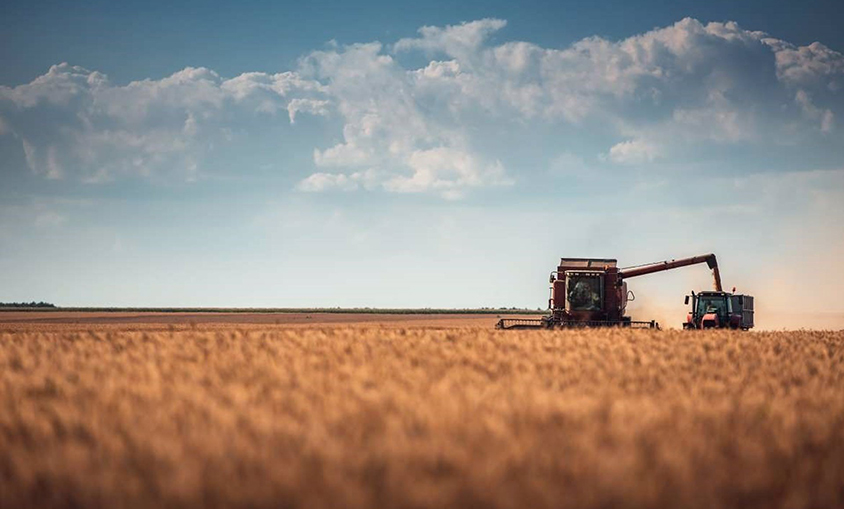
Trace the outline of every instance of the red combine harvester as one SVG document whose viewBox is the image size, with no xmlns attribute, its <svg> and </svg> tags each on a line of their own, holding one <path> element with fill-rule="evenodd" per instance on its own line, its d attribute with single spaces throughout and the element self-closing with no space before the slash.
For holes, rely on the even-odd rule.
<svg viewBox="0 0 844 509">
<path fill-rule="evenodd" d="M 658 328 L 656 321 L 632 321 L 625 313 L 628 300 L 633 300 L 634 296 L 627 288 L 626 279 L 701 263 L 706 263 L 712 271 L 715 291 L 693 294 L 693 312 L 687 322 L 695 325 L 686 328 L 700 328 L 733 326 L 736 322 L 726 311 L 732 312 L 734 301 L 749 309 L 750 322 L 741 321 L 738 328 L 752 328 L 752 314 L 753 298 L 748 296 L 735 296 L 722 291 L 720 275 L 715 254 L 704 255 L 625 268 L 618 268 L 616 259 L 572 258 L 563 258 L 556 271 L 550 273 L 551 295 L 549 302 L 550 315 L 538 319 L 504 318 L 497 323 L 496 329 L 523 329 L 614 326 L 621 327 Z M 698 318 L 695 305 L 704 305 L 703 311 L 709 310 L 712 305 L 723 307 L 725 311 L 722 317 L 716 310 L 717 318 L 713 319 L 712 313 L 705 313 Z M 715 296 L 721 296 L 721 301 L 716 302 Z"/>
</svg>

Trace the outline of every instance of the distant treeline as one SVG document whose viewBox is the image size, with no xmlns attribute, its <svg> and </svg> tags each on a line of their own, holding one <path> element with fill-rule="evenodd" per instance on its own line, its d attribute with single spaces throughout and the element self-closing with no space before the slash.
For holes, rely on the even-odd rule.
<svg viewBox="0 0 844 509">
<path fill-rule="evenodd" d="M 27 302 L 14 302 L 8 303 L 0 302 L 0 308 L 56 308 L 55 304 L 44 302 L 33 302 L 25 303 Z"/>
</svg>

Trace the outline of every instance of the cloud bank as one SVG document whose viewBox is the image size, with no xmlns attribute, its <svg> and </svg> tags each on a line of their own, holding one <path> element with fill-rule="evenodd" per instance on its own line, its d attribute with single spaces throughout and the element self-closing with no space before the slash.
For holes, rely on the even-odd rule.
<svg viewBox="0 0 844 509">
<path fill-rule="evenodd" d="M 776 144 L 800 146 L 831 140 L 840 144 L 844 96 L 844 56 L 818 42 L 800 47 L 729 22 L 703 24 L 691 18 L 616 42 L 592 36 L 561 50 L 518 41 L 493 44 L 490 38 L 506 25 L 504 20 L 486 19 L 444 27 L 422 27 L 416 36 L 387 44 L 376 42 L 344 46 L 332 45 L 304 56 L 295 69 L 275 74 L 251 72 L 226 80 L 210 69 L 188 68 L 161 79 L 112 85 L 105 74 L 66 64 L 57 65 L 28 84 L 0 88 L 0 135 L 18 139 L 30 171 L 50 179 L 73 178 L 95 183 L 127 177 L 176 176 L 188 180 L 201 177 L 203 161 L 216 150 L 238 150 L 231 131 L 262 120 L 294 123 L 304 115 L 319 116 L 338 128 L 340 140 L 314 139 L 312 168 L 299 168 L 297 189 L 304 192 L 372 190 L 399 193 L 429 193 L 454 200 L 475 189 L 511 185 L 520 178 L 520 168 L 508 167 L 500 156 L 513 146 L 489 150 L 483 143 L 488 126 L 527 126 L 550 135 L 567 128 L 593 131 L 605 146 L 592 156 L 619 167 L 642 166 L 671 159 L 691 147 Z M 562 139 L 558 154 L 575 151 Z M 422 57 L 425 65 L 407 65 Z"/>
<path fill-rule="evenodd" d="M 92 182 L 109 180 L 129 175 L 179 174 L 188 179 L 195 177 L 200 159 L 210 146 L 225 138 L 228 131 L 246 115 L 274 114 L 285 109 L 291 123 L 299 112 L 324 114 L 326 101 L 321 98 L 321 85 L 303 80 L 294 73 L 247 73 L 226 81 L 210 69 L 187 68 L 163 79 L 136 81 L 124 86 L 113 86 L 104 74 L 64 63 L 52 67 L 47 73 L 28 84 L 12 88 L 0 87 L 0 113 L 7 132 L 21 141 L 28 166 L 33 172 L 53 179 L 73 177 Z"/>
</svg>

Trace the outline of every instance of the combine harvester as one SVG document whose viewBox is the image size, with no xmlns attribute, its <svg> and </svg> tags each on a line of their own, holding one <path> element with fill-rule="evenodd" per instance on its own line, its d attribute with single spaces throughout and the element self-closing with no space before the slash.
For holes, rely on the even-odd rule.
<svg viewBox="0 0 844 509">
<path fill-rule="evenodd" d="M 501 318 L 495 327 L 499 329 L 539 329 L 613 326 L 617 327 L 660 328 L 656 321 L 633 321 L 625 314 L 627 302 L 634 300 L 635 296 L 627 288 L 626 279 L 702 263 L 706 263 L 712 271 L 714 290 L 697 294 L 692 291 L 692 309 L 683 328 L 688 329 L 719 328 L 740 328 L 745 330 L 753 327 L 753 297 L 723 292 L 717 260 L 714 254 L 704 255 L 619 269 L 615 259 L 574 258 L 562 258 L 559 267 L 550 274 L 551 294 L 549 301 L 550 315 L 537 319 Z M 689 295 L 685 302 L 689 305 Z"/>
</svg>

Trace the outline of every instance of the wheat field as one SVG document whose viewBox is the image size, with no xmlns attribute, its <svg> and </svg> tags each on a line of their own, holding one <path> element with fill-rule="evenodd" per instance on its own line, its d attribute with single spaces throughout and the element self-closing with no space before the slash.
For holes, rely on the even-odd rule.
<svg viewBox="0 0 844 509">
<path fill-rule="evenodd" d="M 291 328 L 272 325 L 193 327 L 130 331 L 120 327 L 54 328 L 18 327 L 0 332 L 0 508 L 53 507 L 405 507 L 596 508 L 619 507 L 844 507 L 844 332 L 782 332 L 760 333 L 605 330 L 597 331 L 495 331 L 485 327 L 452 328 L 349 326 Z"/>
</svg>

